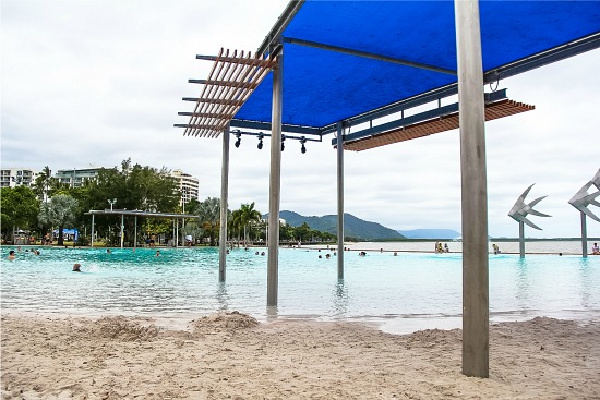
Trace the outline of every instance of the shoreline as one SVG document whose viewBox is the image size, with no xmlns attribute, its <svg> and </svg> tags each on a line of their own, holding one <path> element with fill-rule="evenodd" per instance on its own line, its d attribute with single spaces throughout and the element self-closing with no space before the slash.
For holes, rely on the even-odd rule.
<svg viewBox="0 0 600 400">
<path fill-rule="evenodd" d="M 38 245 L 26 244 L 28 245 L 17 245 L 3 244 L 0 247 L 15 247 L 42 249 L 81 249 L 85 250 L 94 249 L 131 250 L 136 249 L 185 250 L 211 248 L 218 248 L 218 246 L 180 246 L 176 247 L 164 245 L 131 247 L 107 246 L 78 246 Z M 348 247 L 346 253 L 360 252 L 373 253 L 424 254 L 435 254 L 437 255 L 450 254 L 462 255 L 463 251 L 450 251 L 442 253 L 427 250 L 385 249 L 362 248 L 358 247 L 352 248 Z M 286 245 L 280 245 L 279 248 L 284 249 L 295 249 L 313 251 L 320 251 L 337 252 L 337 248 L 325 245 L 304 245 L 300 246 L 294 245 L 290 246 Z M 525 254 L 534 256 L 539 255 L 574 256 L 581 256 L 581 252 L 569 252 L 565 251 L 561 252 L 537 251 L 538 252 L 526 251 Z M 519 251 L 503 251 L 497 254 L 490 251 L 488 255 L 519 255 Z M 433 243 L 436 241 L 430 240 L 416 240 L 412 241 L 403 241 L 397 243 Z M 267 249 L 266 245 L 249 244 L 246 246 L 250 249 L 260 248 Z M 244 246 L 234 246 L 233 249 L 243 250 Z M 378 243 L 387 244 L 391 242 L 367 242 L 370 243 Z M 351 245 L 356 245 L 362 242 L 352 242 Z M 505 240 L 504 242 L 511 243 L 515 241 Z M 596 254 L 588 253 L 588 257 Z M 547 240 L 537 240 L 538 242 Z M 449 241 L 446 243 L 453 243 Z"/>
<path fill-rule="evenodd" d="M 259 323 L 250 316 L 233 312 L 196 318 L 185 330 L 159 328 L 149 319 L 116 317 L 88 318 L 56 318 L 2 315 L 2 399 L 162 399 L 166 398 L 221 399 L 305 398 L 318 399 L 445 399 L 449 398 L 478 399 L 598 398 L 600 394 L 600 321 L 580 325 L 572 321 L 538 317 L 524 322 L 495 324 L 490 327 L 490 379 L 470 378 L 461 374 L 462 333 L 460 329 L 445 330 L 429 329 L 406 335 L 391 335 L 362 323 L 339 323 L 290 320 Z"/>
</svg>

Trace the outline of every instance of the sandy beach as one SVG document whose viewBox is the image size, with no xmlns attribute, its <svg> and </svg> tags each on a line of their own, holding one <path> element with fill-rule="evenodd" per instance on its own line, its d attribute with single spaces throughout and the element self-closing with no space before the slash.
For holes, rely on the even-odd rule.
<svg viewBox="0 0 600 400">
<path fill-rule="evenodd" d="M 217 314 L 192 320 L 186 330 L 171 330 L 155 325 L 151 319 L 134 319 L 122 317 L 105 317 L 97 319 L 7 315 L 2 316 L 2 399 L 294 399 L 440 399 L 445 398 L 485 399 L 600 399 L 600 322 L 578 324 L 573 321 L 539 318 L 519 323 L 505 323 L 491 326 L 490 379 L 471 378 L 461 375 L 461 330 L 422 330 L 409 335 L 389 335 L 372 327 L 351 323 L 323 323 L 310 321 L 284 320 L 259 324 L 251 316 L 235 313 Z"/>
</svg>

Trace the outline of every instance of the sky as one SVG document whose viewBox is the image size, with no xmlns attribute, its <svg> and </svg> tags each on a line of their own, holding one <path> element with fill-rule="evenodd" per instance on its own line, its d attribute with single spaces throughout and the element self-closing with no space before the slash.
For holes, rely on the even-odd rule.
<svg viewBox="0 0 600 400">
<path fill-rule="evenodd" d="M 118 166 L 125 158 L 143 166 L 184 170 L 200 180 L 200 199 L 220 196 L 222 138 L 185 137 L 173 124 L 189 122 L 176 114 L 180 111 L 192 111 L 193 103 L 181 101 L 181 97 L 198 97 L 202 86 L 187 83 L 189 79 L 206 79 L 212 63 L 195 59 L 195 54 L 216 55 L 221 47 L 255 52 L 285 7 L 288 1 L 204 0 L 187 1 L 129 0 L 0 0 L 1 36 L 1 167 L 40 170 L 48 165 L 52 170 Z M 501 81 L 499 88 L 507 88 L 508 98 L 537 106 L 535 110 L 485 124 L 488 189 L 489 233 L 492 237 L 518 237 L 518 223 L 506 215 L 520 195 L 531 183 L 535 183 L 526 201 L 547 195 L 535 208 L 552 218 L 530 217 L 542 230 L 526 229 L 527 238 L 580 237 L 580 213 L 566 202 L 600 169 L 600 101 L 600 50 L 595 50 Z M 361 152 L 345 151 L 345 212 L 396 230 L 427 228 L 461 230 L 459 136 L 456 130 Z M 329 134 L 322 143 L 307 143 L 307 154 L 301 155 L 298 141 L 288 142 L 281 161 L 281 210 L 292 210 L 307 217 L 337 214 L 336 153 Z M 240 147 L 230 149 L 229 209 L 254 202 L 257 210 L 268 213 L 270 153 L 268 139 L 262 151 L 256 148 L 257 141 L 244 136 Z M 587 218 L 588 237 L 600 237 L 600 222 Z M 600 207 L 589 207 L 599 217 Z"/>
</svg>

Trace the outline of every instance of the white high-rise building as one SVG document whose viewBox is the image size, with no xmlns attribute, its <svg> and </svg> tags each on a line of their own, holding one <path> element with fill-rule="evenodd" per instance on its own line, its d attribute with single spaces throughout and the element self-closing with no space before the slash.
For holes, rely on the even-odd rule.
<svg viewBox="0 0 600 400">
<path fill-rule="evenodd" d="M 20 168 L 4 168 L 0 170 L 0 187 L 13 187 L 21 185 L 25 185 L 31 187 L 35 181 L 39 173 L 30 169 Z"/>
<path fill-rule="evenodd" d="M 182 171 L 177 169 L 170 172 L 170 177 L 174 179 L 178 185 L 181 194 L 183 203 L 188 203 L 191 199 L 195 199 L 199 201 L 199 179 L 193 178 L 191 174 L 185 173 Z"/>
<path fill-rule="evenodd" d="M 83 169 L 58 170 L 54 176 L 60 183 L 69 185 L 71 187 L 81 187 L 85 181 L 91 180 L 95 180 L 100 170 L 99 168 L 87 168 Z"/>
</svg>

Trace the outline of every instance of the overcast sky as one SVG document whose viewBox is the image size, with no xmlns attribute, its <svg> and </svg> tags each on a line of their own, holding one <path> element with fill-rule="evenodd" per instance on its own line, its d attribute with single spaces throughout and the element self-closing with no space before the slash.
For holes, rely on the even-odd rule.
<svg viewBox="0 0 600 400">
<path fill-rule="evenodd" d="M 285 7 L 288 1 L 206 0 L 183 1 L 85 0 L 32 1 L 28 0 L 1 0 L 1 168 L 64 169 L 119 166 L 122 160 L 131 157 L 133 163 L 160 168 L 181 169 L 201 180 L 201 199 L 220 194 L 221 139 L 184 137 L 172 124 L 188 122 L 176 112 L 192 110 L 192 103 L 181 101 L 181 97 L 198 97 L 201 86 L 187 83 L 188 79 L 206 79 L 211 62 L 195 60 L 195 53 L 214 55 L 222 48 L 255 51 Z M 537 110 L 486 123 L 487 164 L 489 201 L 489 234 L 495 237 L 518 237 L 518 223 L 506 215 L 518 197 L 531 183 L 536 183 L 526 200 L 548 195 L 536 208 L 553 218 L 530 217 L 543 231 L 526 228 L 527 237 L 579 237 L 580 231 L 579 212 L 566 202 L 600 169 L 600 101 L 600 50 L 596 50 L 500 82 L 510 98 L 537 106 Z M 458 130 L 371 150 L 345 153 L 345 212 L 393 229 L 442 228 L 460 230 L 460 181 Z M 307 153 L 301 156 L 298 142 L 289 142 L 282 155 L 281 210 L 293 210 L 301 214 L 321 216 L 336 213 L 336 154 L 329 134 L 323 143 L 307 143 Z M 231 147 L 229 204 L 232 209 L 253 201 L 262 213 L 268 212 L 269 161 L 268 140 L 263 151 L 256 148 L 257 141 L 243 136 L 240 148 Z M 600 223 L 588 218 L 588 237 L 600 237 Z M 590 207 L 600 217 L 600 207 Z"/>
</svg>

